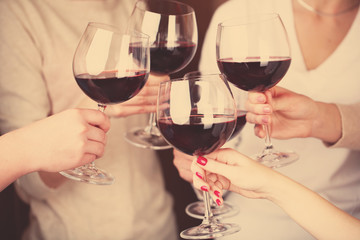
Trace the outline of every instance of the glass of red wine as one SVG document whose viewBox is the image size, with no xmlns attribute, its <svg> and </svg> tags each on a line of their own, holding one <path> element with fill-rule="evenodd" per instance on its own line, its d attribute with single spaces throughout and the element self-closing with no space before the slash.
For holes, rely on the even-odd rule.
<svg viewBox="0 0 360 240">
<path fill-rule="evenodd" d="M 230 88 L 232 92 L 236 104 L 237 114 L 237 119 L 235 128 L 233 132 L 228 141 L 234 139 L 240 132 L 245 125 L 246 121 L 246 117 L 245 102 L 247 98 L 247 92 L 239 89 L 233 86 L 233 84 L 229 83 Z M 224 201 L 222 205 L 218 206 L 211 198 L 210 200 L 210 205 L 211 211 L 214 217 L 219 218 L 223 218 L 230 217 L 236 215 L 239 211 L 236 206 Z M 199 201 L 191 203 L 185 208 L 185 212 L 190 216 L 198 219 L 202 219 L 205 211 L 205 207 L 201 191 L 197 189 L 193 189 Z M 224 79 L 225 77 L 216 73 L 206 73 L 199 71 L 193 71 L 185 74 L 183 79 L 195 79 L 201 77 L 219 77 Z"/>
<path fill-rule="evenodd" d="M 284 26 L 280 17 L 277 13 L 266 13 L 255 15 L 249 15 L 225 21 L 218 25 L 216 43 L 217 61 L 219 69 L 226 77 L 228 81 L 232 83 L 237 87 L 246 91 L 253 91 L 264 92 L 277 84 L 285 75 L 291 63 L 291 57 L 287 34 Z M 265 144 L 265 149 L 255 158 L 260 162 L 269 167 L 274 168 L 285 166 L 294 162 L 299 158 L 295 152 L 291 151 L 281 151 L 275 150 L 271 142 L 270 133 L 270 126 L 264 125 L 266 133 Z"/>
<path fill-rule="evenodd" d="M 81 38 L 73 58 L 73 72 L 76 81 L 82 91 L 93 100 L 98 103 L 98 107 L 99 111 L 104 111 L 107 105 L 120 103 L 128 100 L 135 96 L 142 89 L 146 82 L 150 71 L 149 44 L 149 37 L 143 33 L 135 32 L 123 34 L 116 27 L 100 23 L 91 22 L 87 26 Z M 71 179 L 101 185 L 108 185 L 113 183 L 114 179 L 111 174 L 96 167 L 93 161 L 92 163 L 73 169 L 60 172 L 63 175 Z"/>
<path fill-rule="evenodd" d="M 200 156 L 208 154 L 219 148 L 225 143 L 231 135 L 236 125 L 236 106 L 229 87 L 227 83 L 218 75 L 211 75 L 194 78 L 187 78 L 173 79 L 160 84 L 157 107 L 157 122 L 160 131 L 164 138 L 174 147 L 178 150 L 186 154 L 193 156 Z M 219 237 L 234 233 L 240 230 L 239 225 L 228 223 L 221 223 L 218 219 L 214 217 L 210 209 L 209 193 L 204 190 L 203 195 L 205 210 L 202 223 L 198 226 L 187 229 L 181 232 L 180 237 L 187 239 L 205 239 Z M 206 173 L 204 178 L 206 182 Z"/>
<path fill-rule="evenodd" d="M 197 48 L 197 26 L 195 13 L 193 8 L 181 2 L 164 0 L 155 0 L 151 1 L 138 1 L 129 20 L 128 29 L 140 31 L 150 36 L 150 66 L 151 74 L 156 75 L 168 75 L 179 71 L 188 65 L 194 56 Z M 162 137 L 156 125 L 156 114 L 151 112 L 148 125 L 144 128 L 142 127 L 133 129 L 125 134 L 125 139 L 136 146 L 158 150 L 172 148 Z"/>
</svg>

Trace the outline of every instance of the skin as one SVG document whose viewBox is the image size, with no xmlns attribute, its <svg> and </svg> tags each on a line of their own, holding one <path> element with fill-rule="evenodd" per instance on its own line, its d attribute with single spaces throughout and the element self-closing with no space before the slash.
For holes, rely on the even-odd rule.
<svg viewBox="0 0 360 240">
<path fill-rule="evenodd" d="M 286 139 L 298 137 L 302 138 L 311 137 L 317 138 L 325 142 L 334 143 L 340 139 L 342 134 L 342 126 L 340 113 L 335 104 L 315 101 L 308 97 L 288 90 L 280 87 L 275 87 L 264 93 L 249 92 L 246 108 L 248 110 L 247 117 L 247 122 L 255 124 L 255 134 L 261 138 L 265 137 L 265 132 L 261 124 L 268 124 L 272 130 L 271 136 L 280 139 Z"/>
<path fill-rule="evenodd" d="M 234 150 L 228 149 L 221 149 L 207 156 L 208 161 L 205 166 L 199 165 L 195 159 L 174 151 L 174 164 L 177 168 L 182 178 L 193 183 L 199 189 L 203 186 L 207 187 L 214 198 L 222 203 L 222 189 L 233 191 L 249 198 L 270 200 L 279 206 L 292 218 L 317 239 L 360 239 L 360 225 L 359 220 L 342 211 L 314 192 L 275 171 L 264 166 Z M 318 102 L 303 95 L 295 93 L 279 87 L 276 87 L 264 93 L 250 93 L 247 105 L 247 121 L 255 124 L 255 134 L 260 137 L 266 136 L 260 124 L 270 124 L 272 137 L 282 139 L 298 137 L 314 137 L 331 144 L 339 140 L 342 134 L 340 113 L 335 104 L 331 103 Z M 305 9 L 295 1 L 293 1 L 293 10 L 295 22 L 295 28 L 306 68 L 310 71 L 320 66 L 336 49 L 345 37 L 355 19 L 358 9 L 355 9 L 337 17 L 325 17 L 319 16 Z M 304 0 L 318 10 L 329 13 L 336 13 L 348 8 L 358 2 L 357 0 Z M 192 167 L 193 176 L 189 176 L 190 167 Z M 217 197 L 214 191 L 220 191 Z"/>
<path fill-rule="evenodd" d="M 335 143 L 341 136 L 341 120 L 339 112 L 335 105 L 330 103 L 317 102 L 303 95 L 298 94 L 279 87 L 276 87 L 264 93 L 249 93 L 247 121 L 256 124 L 255 129 L 255 134 L 260 137 L 264 137 L 265 133 L 260 124 L 271 124 L 271 137 L 275 138 L 284 139 L 296 137 L 315 137 L 329 143 Z M 295 28 L 306 68 L 309 70 L 315 69 L 323 63 L 335 50 L 344 38 L 351 26 L 357 14 L 357 9 L 335 18 L 329 17 L 321 17 L 305 9 L 294 0 L 293 3 L 293 11 L 295 22 Z M 354 5 L 355 0 L 308 0 L 307 3 L 319 10 L 330 13 L 342 11 Z M 180 176 L 185 176 L 184 179 L 191 182 L 190 169 L 191 162 L 188 156 L 176 153 L 176 149 L 174 152 L 174 164 L 178 169 Z M 314 114 L 318 110 L 320 113 L 316 120 Z M 292 132 L 284 130 L 286 128 L 292 128 Z M 329 117 L 324 121 L 325 117 L 330 115 L 333 117 Z M 276 117 L 270 117 L 271 113 Z"/>
<path fill-rule="evenodd" d="M 108 117 L 104 114 L 96 110 L 82 109 L 70 109 L 33 123 L 20 129 L 8 133 L 0 137 L 0 151 L 2 155 L 0 163 L 0 190 L 2 190 L 9 184 L 21 176 L 34 171 L 55 172 L 80 166 L 89 163 L 102 156 L 105 150 L 106 138 L 106 133 L 110 127 L 110 122 Z"/>
<path fill-rule="evenodd" d="M 160 82 L 164 81 L 169 80 L 169 76 L 159 76 L 150 74 L 149 78 L 143 89 L 134 97 L 126 102 L 114 105 L 107 105 L 105 112 L 109 117 L 125 117 L 136 114 L 141 114 L 148 113 L 156 111 L 156 104 L 158 89 Z M 48 187 L 56 189 L 66 181 L 70 180 L 58 173 L 40 171 L 39 174 L 42 180 Z M 84 98 L 84 100 L 80 103 L 78 107 L 83 108 L 94 108 L 97 104 L 89 98 Z"/>
<path fill-rule="evenodd" d="M 220 205 L 223 203 L 222 194 L 223 189 L 232 191 L 248 198 L 257 199 L 267 199 L 280 207 L 301 226 L 317 239 L 355 239 L 360 239 L 360 220 L 346 213 L 333 205 L 325 199 L 304 186 L 283 175 L 232 149 L 220 149 L 206 156 L 206 161 L 205 165 L 199 163 L 196 158 L 193 158 L 192 167 L 194 186 L 199 189 L 206 187 L 215 201 Z M 205 170 L 207 174 L 207 182 L 204 181 Z M 216 197 L 215 191 L 219 192 Z"/>
</svg>

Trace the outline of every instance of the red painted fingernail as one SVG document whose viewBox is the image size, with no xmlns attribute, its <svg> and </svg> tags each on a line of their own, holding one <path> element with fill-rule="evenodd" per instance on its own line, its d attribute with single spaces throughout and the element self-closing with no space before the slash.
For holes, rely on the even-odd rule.
<svg viewBox="0 0 360 240">
<path fill-rule="evenodd" d="M 221 204 L 221 203 L 220 199 L 217 199 L 216 202 L 219 207 Z"/>
<path fill-rule="evenodd" d="M 197 176 L 201 179 L 203 179 L 203 176 L 198 172 L 196 172 L 196 176 Z"/>
<path fill-rule="evenodd" d="M 214 194 L 218 197 L 220 197 L 220 192 L 216 190 L 215 189 Z"/>
<path fill-rule="evenodd" d="M 205 166 L 207 163 L 207 159 L 201 156 L 199 156 L 197 160 L 197 164 L 198 163 L 203 166 Z"/>
<path fill-rule="evenodd" d="M 202 186 L 201 189 L 201 190 L 205 191 L 209 191 L 208 190 L 206 186 Z"/>
</svg>

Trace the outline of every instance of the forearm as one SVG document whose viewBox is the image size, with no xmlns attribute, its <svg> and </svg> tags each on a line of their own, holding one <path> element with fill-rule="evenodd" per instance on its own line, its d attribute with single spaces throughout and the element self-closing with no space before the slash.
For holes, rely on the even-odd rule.
<svg viewBox="0 0 360 240">
<path fill-rule="evenodd" d="M 21 130 L 15 130 L 6 134 L 5 134 L 0 137 L 0 154 L 1 152 L 0 161 L 0 191 L 13 182 L 17 179 L 26 174 L 33 172 L 38 171 L 38 164 L 35 159 L 30 156 L 34 156 L 30 152 L 26 152 L 26 148 L 19 149 L 23 146 L 27 144 L 27 139 L 22 137 L 22 134 L 19 134 Z M 66 178 L 58 173 L 38 172 L 42 180 L 48 187 L 52 188 L 56 188 L 66 181 Z"/>
<path fill-rule="evenodd" d="M 336 207 L 316 193 L 284 176 L 280 176 L 277 181 L 274 182 L 275 189 L 272 194 L 268 198 L 283 209 L 290 217 L 316 238 L 329 240 L 330 239 L 349 239 L 360 239 L 360 221 Z"/>
<path fill-rule="evenodd" d="M 17 147 L 16 143 L 20 143 L 13 138 L 14 133 L 10 132 L 0 137 L 0 154 L 1 152 L 0 161 L 0 191 L 1 191 L 18 178 L 25 174 L 34 170 L 26 159 L 22 158 L 18 153 L 22 151 Z"/>
</svg>

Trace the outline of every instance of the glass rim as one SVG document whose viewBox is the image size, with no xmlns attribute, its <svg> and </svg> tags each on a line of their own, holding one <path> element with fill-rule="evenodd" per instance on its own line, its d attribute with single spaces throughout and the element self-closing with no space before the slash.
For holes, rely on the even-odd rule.
<svg viewBox="0 0 360 240">
<path fill-rule="evenodd" d="M 231 27 L 235 27 L 242 26 L 254 23 L 263 22 L 264 22 L 278 18 L 281 22 L 281 18 L 279 14 L 275 12 L 265 12 L 261 13 L 254 13 L 246 15 L 239 16 L 237 17 L 228 19 L 223 21 L 218 24 L 218 28 Z M 253 17 L 255 17 L 260 17 L 257 19 Z"/>
<path fill-rule="evenodd" d="M 148 42 L 150 38 L 150 36 L 142 32 L 135 30 L 131 30 L 131 32 L 127 31 L 124 31 L 117 27 L 113 25 L 105 23 L 99 22 L 88 22 L 87 28 L 88 27 L 93 27 L 106 30 L 109 31 L 111 31 L 121 35 L 128 35 L 132 37 L 142 38 L 147 40 Z"/>
<path fill-rule="evenodd" d="M 182 2 L 171 0 L 154 0 L 150 3 L 154 3 L 156 2 L 159 4 L 165 4 L 163 3 L 170 4 L 174 4 L 184 6 L 189 10 L 185 13 L 181 14 L 168 14 L 145 9 L 145 8 L 139 5 L 142 3 L 146 3 L 146 1 L 144 0 L 140 0 L 135 3 L 135 8 L 137 8 L 144 12 L 147 11 L 156 14 L 167 16 L 182 16 L 191 15 L 195 14 L 195 10 L 189 5 Z"/>
</svg>

